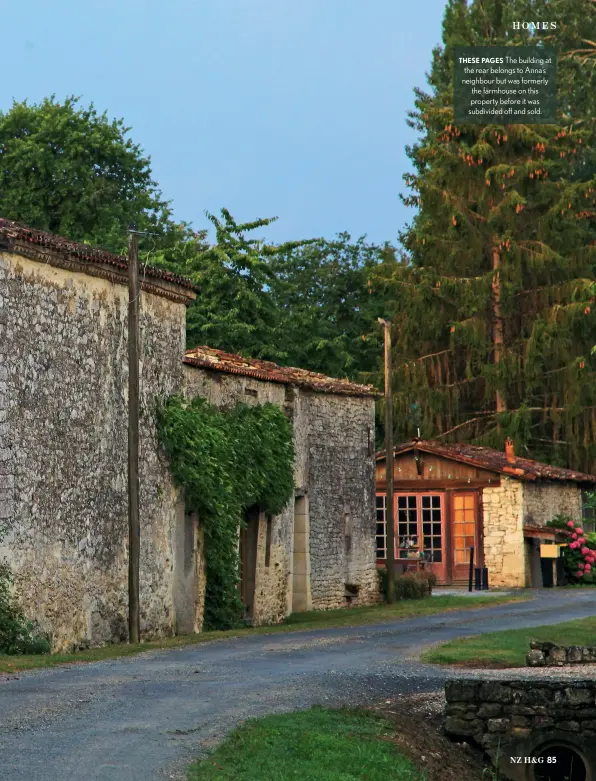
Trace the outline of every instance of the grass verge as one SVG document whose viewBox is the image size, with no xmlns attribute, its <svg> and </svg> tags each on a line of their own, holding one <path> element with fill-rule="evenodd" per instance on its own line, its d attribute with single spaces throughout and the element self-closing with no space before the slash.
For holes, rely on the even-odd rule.
<svg viewBox="0 0 596 781">
<path fill-rule="evenodd" d="M 456 639 L 430 649 L 421 656 L 422 661 L 446 665 L 450 664 L 483 667 L 516 667 L 525 666 L 525 659 L 531 640 L 550 642 L 563 645 L 593 645 L 596 632 L 596 616 L 557 624 L 524 629 L 509 630 Z"/>
<path fill-rule="evenodd" d="M 0 673 L 14 673 L 19 671 L 72 663 L 92 662 L 118 658 L 153 650 L 176 648 L 207 642 L 261 634 L 272 634 L 379 623 L 463 609 L 471 609 L 526 600 L 526 595 L 504 595 L 468 598 L 456 596 L 433 597 L 422 600 L 401 601 L 393 605 L 382 604 L 358 608 L 320 611 L 293 614 L 277 625 L 225 631 L 211 631 L 198 634 L 177 636 L 139 644 L 115 644 L 69 654 L 18 656 L 0 655 Z"/>
<path fill-rule="evenodd" d="M 409 760 L 398 751 L 392 741 L 396 731 L 389 722 L 378 716 L 364 711 L 332 710 L 315 707 L 307 711 L 265 717 L 248 721 L 234 731 L 206 758 L 191 766 L 187 775 L 188 781 L 348 781 L 359 779 L 370 781 L 424 781 L 424 777 Z"/>
</svg>

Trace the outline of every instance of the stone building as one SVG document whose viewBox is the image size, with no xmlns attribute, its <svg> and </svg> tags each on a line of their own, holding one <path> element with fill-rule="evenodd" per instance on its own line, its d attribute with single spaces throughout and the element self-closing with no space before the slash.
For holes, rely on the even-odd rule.
<svg viewBox="0 0 596 781">
<path fill-rule="evenodd" d="M 127 333 L 128 299 L 126 259 L 0 219 L 0 531 L 0 558 L 8 559 L 23 609 L 53 635 L 54 650 L 121 640 L 127 636 Z M 145 638 L 201 629 L 204 591 L 204 567 L 200 520 L 189 514 L 158 444 L 154 403 L 172 394 L 204 395 L 216 404 L 270 401 L 281 405 L 293 419 L 296 450 L 296 498 L 279 517 L 267 519 L 252 511 L 243 538 L 243 595 L 256 624 L 278 620 L 293 610 L 317 609 L 377 599 L 374 540 L 374 389 L 299 371 L 244 360 L 204 348 L 185 355 L 185 311 L 197 293 L 189 281 L 165 271 L 147 267 L 142 270 L 141 321 L 140 515 L 142 532 L 140 569 L 141 631 Z"/>
<path fill-rule="evenodd" d="M 596 477 L 516 457 L 512 443 L 508 441 L 505 452 L 478 446 L 414 440 L 394 449 L 394 523 L 396 547 L 395 557 L 401 569 L 419 568 L 422 560 L 429 563 L 440 585 L 468 582 L 470 550 L 474 546 L 474 567 L 488 567 L 489 586 L 519 587 L 551 585 L 552 563 L 540 559 L 541 545 L 559 538 L 557 533 L 544 525 L 560 513 L 583 521 L 586 531 L 594 531 L 594 519 L 586 516 L 583 499 L 586 491 L 596 488 Z M 377 454 L 376 486 L 377 490 L 377 561 L 381 566 L 386 561 L 386 477 L 385 452 Z"/>
</svg>

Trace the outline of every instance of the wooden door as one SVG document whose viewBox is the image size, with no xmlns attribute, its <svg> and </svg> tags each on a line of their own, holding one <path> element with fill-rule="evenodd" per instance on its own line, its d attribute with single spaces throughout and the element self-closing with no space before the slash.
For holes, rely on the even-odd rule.
<svg viewBox="0 0 596 781">
<path fill-rule="evenodd" d="M 251 508 L 245 512 L 245 522 L 240 531 L 240 591 L 241 599 L 245 607 L 247 617 L 252 617 L 253 613 L 256 582 L 256 568 L 258 544 L 258 537 L 260 513 L 258 508 Z"/>
<path fill-rule="evenodd" d="M 475 547 L 474 565 L 478 567 L 478 537 L 477 533 L 478 519 L 478 497 L 476 493 L 454 492 L 451 499 L 452 527 L 453 577 L 455 581 L 467 581 L 469 576 L 470 547 Z"/>
</svg>

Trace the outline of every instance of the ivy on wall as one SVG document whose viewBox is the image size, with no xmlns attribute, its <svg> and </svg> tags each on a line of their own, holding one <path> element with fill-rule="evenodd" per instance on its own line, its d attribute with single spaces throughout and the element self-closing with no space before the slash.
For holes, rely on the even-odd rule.
<svg viewBox="0 0 596 781">
<path fill-rule="evenodd" d="M 219 408 L 198 397 L 189 402 L 179 396 L 173 396 L 158 407 L 157 417 L 160 440 L 169 458 L 175 482 L 183 489 L 187 510 L 197 512 L 205 535 L 206 587 L 204 629 L 229 629 L 240 625 L 243 610 L 239 594 L 239 570 L 238 537 L 245 510 L 255 505 L 268 514 L 276 515 L 282 511 L 293 494 L 293 469 L 294 453 L 291 424 L 279 407 L 269 403 L 261 406 L 250 406 L 240 403 L 231 409 Z"/>
</svg>

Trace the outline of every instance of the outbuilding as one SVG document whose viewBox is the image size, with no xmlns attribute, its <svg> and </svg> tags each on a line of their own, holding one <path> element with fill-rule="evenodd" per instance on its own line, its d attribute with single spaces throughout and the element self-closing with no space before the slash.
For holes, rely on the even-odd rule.
<svg viewBox="0 0 596 781">
<path fill-rule="evenodd" d="M 421 562 L 432 569 L 439 584 L 461 584 L 469 582 L 470 548 L 474 548 L 474 567 L 488 568 L 489 585 L 501 587 L 520 587 L 553 585 L 548 566 L 541 565 L 540 546 L 557 540 L 557 532 L 544 525 L 558 515 L 566 515 L 577 520 L 582 519 L 587 531 L 594 531 L 594 520 L 584 501 L 586 493 L 596 487 L 596 477 L 515 456 L 513 443 L 509 440 L 504 451 L 467 444 L 450 444 L 416 439 L 394 448 L 394 508 L 395 556 L 398 569 L 403 571 L 421 566 Z M 376 545 L 378 566 L 385 566 L 387 549 L 386 524 L 386 461 L 384 451 L 376 455 L 377 520 Z"/>
</svg>

